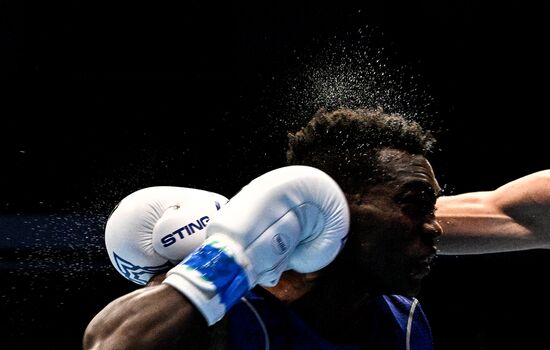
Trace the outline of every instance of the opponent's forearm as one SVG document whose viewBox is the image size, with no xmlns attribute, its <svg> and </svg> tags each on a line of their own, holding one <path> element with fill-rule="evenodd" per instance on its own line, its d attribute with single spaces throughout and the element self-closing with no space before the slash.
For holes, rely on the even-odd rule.
<svg viewBox="0 0 550 350">
<path fill-rule="evenodd" d="M 468 254 L 513 251 L 531 249 L 550 249 L 550 170 L 542 170 L 509 182 L 492 191 L 482 191 L 442 197 L 438 198 L 436 215 L 443 229 L 440 245 L 441 254 Z"/>
<path fill-rule="evenodd" d="M 477 254 L 503 252 L 537 248 L 537 242 L 533 240 L 528 231 L 524 228 L 502 217 L 458 217 L 440 216 L 438 221 L 442 227 L 443 231 L 438 244 L 439 254 Z"/>
<path fill-rule="evenodd" d="M 536 248 L 538 243 L 535 239 L 532 231 L 521 225 L 495 205 L 488 199 L 489 192 L 478 192 L 438 198 L 436 215 L 438 221 L 442 227 L 443 233 L 439 240 L 438 248 L 440 254 L 475 254 L 521 250 Z"/>
<path fill-rule="evenodd" d="M 206 322 L 202 316 L 182 294 L 167 285 L 158 285 L 137 290 L 113 301 L 92 319 L 85 332 L 83 342 L 83 349 L 193 349 L 198 348 L 200 339 L 204 339 L 207 328 Z"/>
</svg>

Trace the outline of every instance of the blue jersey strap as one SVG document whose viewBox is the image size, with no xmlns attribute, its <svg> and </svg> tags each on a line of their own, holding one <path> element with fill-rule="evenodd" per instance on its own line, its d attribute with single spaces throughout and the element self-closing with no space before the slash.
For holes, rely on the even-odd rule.
<svg viewBox="0 0 550 350">
<path fill-rule="evenodd" d="M 400 295 L 383 295 L 374 299 L 369 311 L 369 330 L 365 332 L 365 345 L 375 349 L 384 350 L 433 350 L 433 340 L 430 326 L 425 314 L 416 298 L 402 296 Z"/>
<path fill-rule="evenodd" d="M 257 350 L 261 349 L 278 350 L 346 350 L 368 349 L 383 350 L 433 350 L 432 337 L 430 327 L 417 299 L 394 295 L 386 295 L 374 298 L 368 310 L 370 321 L 365 329 L 363 341 L 355 346 L 340 346 L 332 344 L 318 335 L 313 329 L 303 322 L 299 316 L 287 306 L 262 288 L 256 287 L 250 292 L 228 312 L 231 350 Z"/>
</svg>

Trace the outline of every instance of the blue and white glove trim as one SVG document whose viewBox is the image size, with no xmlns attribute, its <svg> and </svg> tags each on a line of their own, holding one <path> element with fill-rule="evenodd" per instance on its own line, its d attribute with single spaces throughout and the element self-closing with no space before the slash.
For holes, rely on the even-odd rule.
<svg viewBox="0 0 550 350">
<path fill-rule="evenodd" d="M 191 254 L 176 266 L 167 272 L 167 278 L 162 282 L 170 285 L 186 296 L 204 316 L 210 326 L 225 316 L 226 311 L 243 297 L 255 283 L 257 277 L 253 271 L 250 262 L 244 253 L 242 247 L 227 236 L 217 234 L 215 238 L 209 238 Z"/>
</svg>

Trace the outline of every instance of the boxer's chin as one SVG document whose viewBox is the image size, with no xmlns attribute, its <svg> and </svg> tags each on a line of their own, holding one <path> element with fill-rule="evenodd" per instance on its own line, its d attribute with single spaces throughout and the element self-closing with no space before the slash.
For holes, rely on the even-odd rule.
<svg viewBox="0 0 550 350">
<path fill-rule="evenodd" d="M 411 273 L 408 277 L 407 282 L 407 286 L 405 286 L 403 293 L 409 296 L 415 296 L 419 294 L 421 289 L 422 281 L 427 274 L 428 273 Z"/>
<path fill-rule="evenodd" d="M 395 284 L 388 289 L 385 294 L 399 294 L 409 296 L 416 296 L 420 293 L 423 276 L 421 276 L 410 274 L 410 275 L 402 277 L 397 284 Z"/>
</svg>

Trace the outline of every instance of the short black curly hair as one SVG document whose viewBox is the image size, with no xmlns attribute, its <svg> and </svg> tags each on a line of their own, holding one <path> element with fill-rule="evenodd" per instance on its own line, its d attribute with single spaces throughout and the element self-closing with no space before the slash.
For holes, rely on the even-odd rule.
<svg viewBox="0 0 550 350">
<path fill-rule="evenodd" d="M 351 193 L 363 189 L 367 186 L 384 180 L 379 161 L 378 154 L 380 150 L 390 148 L 426 156 L 431 152 L 436 141 L 430 131 L 423 129 L 419 123 L 408 119 L 401 115 L 386 113 L 381 109 L 360 109 L 340 108 L 330 111 L 323 109 L 319 110 L 305 126 L 296 132 L 288 134 L 287 164 L 292 165 L 309 165 L 323 170 L 337 181 L 345 192 Z"/>
</svg>

